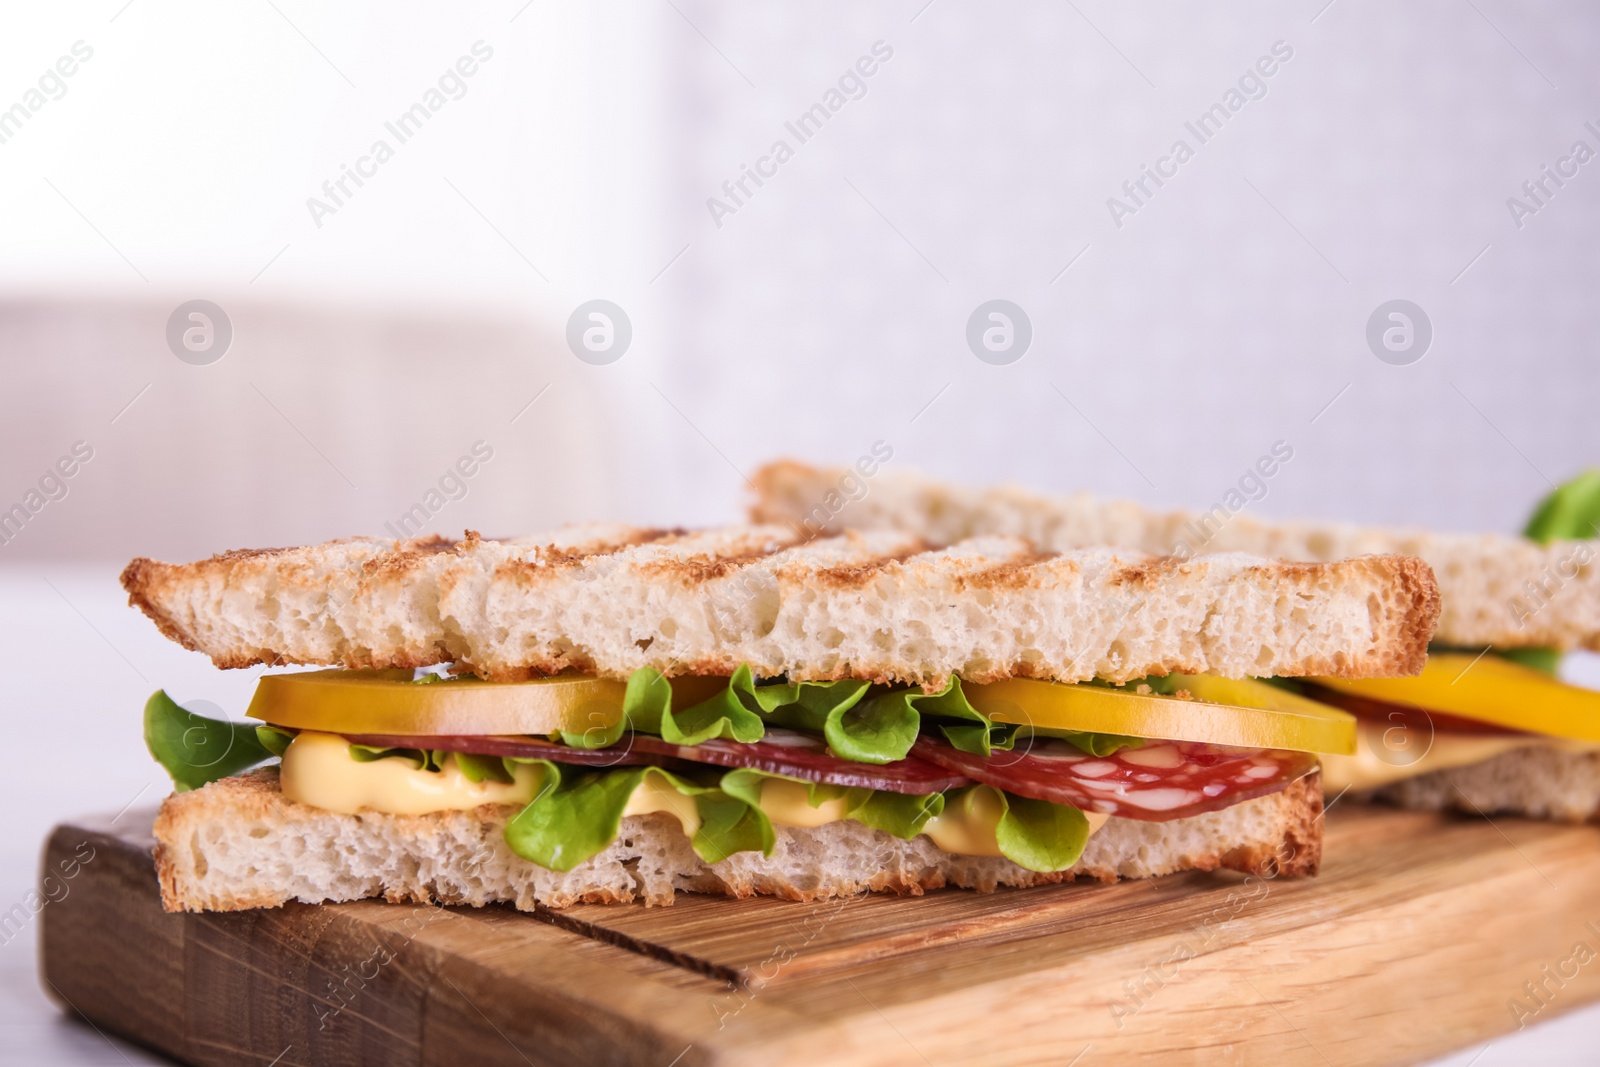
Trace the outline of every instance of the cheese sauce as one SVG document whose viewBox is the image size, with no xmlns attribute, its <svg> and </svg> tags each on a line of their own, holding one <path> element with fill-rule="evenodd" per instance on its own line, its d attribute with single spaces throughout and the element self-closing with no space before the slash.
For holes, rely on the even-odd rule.
<svg viewBox="0 0 1600 1067">
<path fill-rule="evenodd" d="M 1321 755 L 1324 792 L 1331 796 L 1348 789 L 1373 789 L 1423 774 L 1473 765 L 1514 750 L 1545 746 L 1577 753 L 1600 750 L 1600 744 L 1545 736 L 1478 734 L 1436 731 L 1430 740 L 1416 731 L 1367 720 L 1360 722 L 1356 755 Z M 1427 746 L 1419 757 L 1406 749 L 1406 745 Z"/>
<path fill-rule="evenodd" d="M 441 771 L 428 771 L 401 757 L 362 761 L 352 758 L 348 741 L 335 735 L 302 731 L 284 753 L 280 775 L 281 789 L 286 799 L 333 812 L 352 814 L 363 810 L 406 815 L 475 808 L 484 804 L 528 804 L 537 794 L 543 775 L 535 765 L 515 765 L 513 782 L 471 782 L 461 771 L 452 755 L 445 756 Z M 979 785 L 950 794 L 943 812 L 927 821 L 923 833 L 945 852 L 976 856 L 1001 856 L 995 833 L 1002 810 L 999 793 L 991 787 Z M 811 806 L 806 784 L 775 778 L 763 782 L 759 806 L 774 825 L 806 829 L 844 819 L 847 803 L 843 796 Z M 624 810 L 624 816 L 665 813 L 676 817 L 686 836 L 692 837 L 702 825 L 695 799 L 679 792 L 658 775 L 646 772 Z M 1092 835 L 1110 816 L 1084 811 Z"/>
<path fill-rule="evenodd" d="M 516 765 L 512 784 L 487 780 L 474 783 L 461 772 L 453 756 L 446 756 L 441 771 L 427 771 L 402 758 L 385 758 L 364 762 L 353 759 L 346 739 L 325 733 L 303 732 L 296 736 L 283 756 L 280 774 L 280 788 L 287 799 L 333 812 L 352 814 L 364 809 L 391 814 L 415 815 L 448 810 L 468 810 L 483 804 L 527 804 L 535 797 L 543 774 L 536 765 Z"/>
</svg>

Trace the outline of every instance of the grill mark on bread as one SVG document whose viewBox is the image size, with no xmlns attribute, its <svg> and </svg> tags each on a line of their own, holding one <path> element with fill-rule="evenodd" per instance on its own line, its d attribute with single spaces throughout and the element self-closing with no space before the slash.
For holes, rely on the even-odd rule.
<svg viewBox="0 0 1600 1067">
<path fill-rule="evenodd" d="M 1373 554 L 1419 556 L 1435 568 L 1443 602 L 1434 639 L 1463 647 L 1600 649 L 1600 567 L 1582 566 L 1571 575 L 1575 553 L 1600 554 L 1600 539 L 1538 543 L 1517 535 L 1447 533 L 1331 522 L 1258 520 L 1247 515 L 1237 517 L 1200 550 L 1333 563 Z M 1089 493 L 1041 494 L 1007 485 L 966 488 L 902 471 L 886 472 L 874 481 L 873 493 L 831 517 L 837 528 L 893 527 L 944 543 L 975 535 L 1021 532 L 1046 546 L 1071 551 L 1098 545 L 1164 554 L 1172 551 L 1190 522 L 1204 527 L 1206 515 L 1185 509 L 1152 510 L 1128 501 L 1093 498 Z M 767 522 L 793 521 L 851 468 L 819 468 L 791 460 L 778 460 L 750 473 L 754 497 L 749 514 Z M 1530 615 L 1526 610 L 1525 582 L 1539 583 L 1554 570 L 1569 579 L 1544 608 Z"/>
<path fill-rule="evenodd" d="M 779 542 L 775 539 L 755 550 L 722 554 L 706 552 L 683 557 L 670 557 L 640 561 L 638 565 L 643 574 L 653 577 L 673 580 L 692 586 L 712 581 L 732 575 L 758 564 L 794 547 L 794 542 Z"/>
<path fill-rule="evenodd" d="M 1138 585 L 1144 588 L 1153 588 L 1163 580 L 1177 574 L 1188 561 L 1175 556 L 1167 555 L 1125 564 L 1111 575 L 1110 582 L 1113 586 L 1128 585 Z"/>
<path fill-rule="evenodd" d="M 887 571 L 903 566 L 916 557 L 936 551 L 933 546 L 918 540 L 915 546 L 902 552 L 880 555 L 854 563 L 830 565 L 815 569 L 803 568 L 785 572 L 784 576 L 817 583 L 822 586 L 838 589 L 859 589 L 871 584 Z"/>
<path fill-rule="evenodd" d="M 730 674 L 745 661 L 759 674 L 802 680 L 853 678 L 938 688 L 955 672 L 976 684 L 1024 675 L 1068 682 L 1099 676 L 1113 681 L 1172 671 L 1250 674 L 1259 649 L 1274 649 L 1273 674 L 1366 677 L 1419 670 L 1439 603 L 1430 568 L 1410 557 L 1370 557 L 1330 564 L 1282 564 L 1202 556 L 1185 564 L 1093 549 L 1059 556 L 1016 538 L 984 537 L 942 552 L 897 532 L 877 531 L 799 542 L 778 528 L 744 528 L 696 533 L 605 527 L 508 542 L 424 540 L 420 545 L 363 539 L 251 554 L 236 553 L 182 566 L 135 559 L 122 575 L 131 600 L 169 637 L 227 667 L 273 664 L 412 667 L 459 660 L 487 679 L 534 677 L 570 667 L 619 678 L 644 665 L 670 673 Z M 1193 634 L 1111 619 L 1097 608 L 1108 596 L 1151 611 L 1194 613 Z M 1232 604 L 1244 613 L 1229 626 L 1252 641 L 1197 646 L 1204 622 Z M 1278 612 L 1275 604 L 1298 594 L 1307 611 Z M 999 621 L 1006 612 L 1024 621 L 1019 629 Z"/>
<path fill-rule="evenodd" d="M 1038 588 L 1048 572 L 1042 565 L 1058 558 L 1060 553 L 1028 550 L 1011 559 L 989 565 L 970 573 L 963 573 L 955 576 L 954 583 L 958 591 L 967 589 L 990 591 L 1016 590 Z"/>
<path fill-rule="evenodd" d="M 566 571 L 580 569 L 594 561 L 622 554 L 647 545 L 675 540 L 687 532 L 681 528 L 635 528 L 623 536 L 612 538 L 598 538 L 573 546 L 536 545 L 528 547 L 528 557 L 503 560 L 496 566 L 495 576 L 509 578 L 522 584 L 531 584 Z"/>
<path fill-rule="evenodd" d="M 688 531 L 682 528 L 636 528 L 623 537 L 611 539 L 596 539 L 581 546 L 572 546 L 561 548 L 541 548 L 538 563 L 542 565 L 554 567 L 567 567 L 580 566 L 593 560 L 615 555 L 637 547 L 662 541 L 668 541 L 684 536 Z"/>
</svg>

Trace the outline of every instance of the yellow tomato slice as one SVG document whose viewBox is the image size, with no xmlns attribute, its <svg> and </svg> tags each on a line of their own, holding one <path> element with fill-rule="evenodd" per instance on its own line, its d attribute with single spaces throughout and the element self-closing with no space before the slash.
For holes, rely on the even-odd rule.
<svg viewBox="0 0 1600 1067">
<path fill-rule="evenodd" d="M 1571 686 L 1547 674 L 1489 654 L 1476 658 L 1469 654 L 1431 653 L 1420 675 L 1410 677 L 1355 680 L 1316 677 L 1307 681 L 1344 693 L 1480 721 L 1515 730 L 1585 741 L 1600 741 L 1600 691 Z"/>
<path fill-rule="evenodd" d="M 609 727 L 621 719 L 625 682 L 572 673 L 523 682 L 491 682 L 473 678 L 426 684 L 413 684 L 411 670 L 331 670 L 262 676 L 246 714 L 279 726 L 333 733 L 407 735 L 552 734 L 558 731 L 581 732 Z M 728 683 L 726 678 L 706 676 L 671 678 L 674 708 L 682 709 L 710 698 Z"/>
<path fill-rule="evenodd" d="M 1354 754 L 1357 741 L 1356 719 L 1346 712 L 1257 680 L 1175 675 L 1169 679 L 1198 699 L 1193 700 L 1087 685 L 1073 685 L 1023 679 L 962 687 L 972 705 L 995 722 L 1053 729 L 1110 733 L 1158 739 L 1193 741 L 1240 747 Z"/>
</svg>

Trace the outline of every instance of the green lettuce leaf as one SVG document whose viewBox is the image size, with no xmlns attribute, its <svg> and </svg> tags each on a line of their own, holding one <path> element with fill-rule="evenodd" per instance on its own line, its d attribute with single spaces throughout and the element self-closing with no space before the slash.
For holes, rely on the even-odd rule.
<svg viewBox="0 0 1600 1067">
<path fill-rule="evenodd" d="M 989 757 L 994 749 L 1011 751 L 1031 735 L 1065 739 L 1092 756 L 1108 756 L 1125 747 L 1138 747 L 1145 739 L 1123 735 L 994 724 L 965 698 L 958 678 L 953 678 L 945 690 L 936 696 L 923 696 L 915 702 L 920 713 L 934 716 L 942 734 L 956 749 Z"/>
<path fill-rule="evenodd" d="M 870 686 L 868 682 L 852 679 L 824 682 L 774 683 L 757 686 L 747 665 L 741 665 L 718 700 L 706 702 L 724 707 L 731 716 L 735 707 L 753 716 L 760 724 L 822 731 L 837 754 L 844 758 L 861 759 L 870 762 L 885 762 L 898 756 L 873 757 L 885 749 L 879 730 L 861 720 L 858 705 Z M 888 749 L 892 750 L 896 742 L 889 742 Z M 860 751 L 862 756 L 848 755 Z"/>
<path fill-rule="evenodd" d="M 944 793 L 933 793 L 921 795 L 905 794 L 881 790 L 861 790 L 868 794 L 850 807 L 848 817 L 867 826 L 909 841 L 920 834 L 929 820 L 943 813 L 947 801 Z"/>
<path fill-rule="evenodd" d="M 850 680 L 827 683 L 802 683 L 797 687 L 781 687 L 800 690 L 794 702 L 767 713 L 768 720 L 781 725 L 822 730 L 832 751 L 841 758 L 865 763 L 882 764 L 906 758 L 920 731 L 924 713 L 955 722 L 940 725 L 956 747 L 987 753 L 992 727 L 962 696 L 959 680 L 952 677 L 943 691 L 930 695 L 916 688 L 892 690 L 867 696 L 868 683 Z"/>
<path fill-rule="evenodd" d="M 358 762 L 370 762 L 387 758 L 400 758 L 408 760 L 417 768 L 435 772 L 442 769 L 443 759 L 448 753 L 441 750 L 430 750 L 415 748 L 386 748 L 362 745 L 351 743 L 349 749 L 352 759 Z"/>
<path fill-rule="evenodd" d="M 724 689 L 710 699 L 680 711 L 673 711 L 671 683 L 656 669 L 642 667 L 630 676 L 625 692 L 621 718 L 607 726 L 596 726 L 582 733 L 561 731 L 562 741 L 572 747 L 601 748 L 615 744 L 626 729 L 655 734 L 673 744 L 694 745 L 717 737 L 749 743 L 760 739 L 766 730 L 758 710 L 761 703 L 748 665 L 741 665 Z"/>
<path fill-rule="evenodd" d="M 1034 736 L 1065 740 L 1089 755 L 1097 757 L 1110 756 L 1125 748 L 1137 748 L 1145 744 L 1147 739 L 1135 736 L 1093 732 L 1024 727 L 1019 729 L 1012 743 L 1025 742 L 1030 735 Z"/>
<path fill-rule="evenodd" d="M 730 691 L 737 693 L 744 707 L 756 714 L 766 723 L 796 728 L 825 731 L 829 720 L 834 719 L 857 704 L 870 687 L 868 682 L 852 679 L 824 682 L 772 683 L 757 687 L 747 666 L 742 666 L 730 680 Z"/>
<path fill-rule="evenodd" d="M 516 779 L 502 757 L 489 756 L 457 752 L 453 753 L 457 767 L 468 780 L 475 783 L 488 780 L 508 785 Z"/>
<path fill-rule="evenodd" d="M 1474 657 L 1484 653 L 1528 667 L 1558 677 L 1563 654 L 1559 649 L 1544 647 L 1499 649 L 1492 647 L 1487 650 L 1477 647 L 1467 647 L 1430 643 L 1428 647 L 1428 654 L 1456 654 Z"/>
<path fill-rule="evenodd" d="M 255 728 L 257 740 L 274 756 L 281 758 L 296 734 L 268 725 L 262 725 Z"/>
<path fill-rule="evenodd" d="M 993 724 L 964 697 L 959 678 L 952 677 L 944 689 L 931 695 L 913 687 L 870 693 L 870 683 L 860 680 L 756 684 L 751 668 L 745 663 L 728 679 L 728 685 L 711 698 L 682 711 L 673 710 L 671 685 L 661 673 L 649 667 L 634 671 L 627 684 L 621 720 L 582 732 L 561 731 L 561 740 L 571 747 L 600 748 L 615 744 L 627 728 L 657 735 L 674 744 L 695 745 L 717 737 L 746 743 L 761 740 L 768 725 L 822 731 L 833 753 L 843 759 L 880 765 L 905 758 L 919 735 L 923 717 L 930 716 L 950 743 L 961 750 L 988 756 L 994 748 L 1011 749 L 1017 727 Z M 1133 743 L 1130 739 L 1068 731 L 1062 735 L 1095 754 L 1108 754 Z"/>
<path fill-rule="evenodd" d="M 859 697 L 849 705 L 838 706 L 828 716 L 823 725 L 823 731 L 832 752 L 843 759 L 876 764 L 882 764 L 905 758 L 920 732 L 920 717 L 913 703 L 919 691 L 901 690 L 881 694 L 862 701 Z"/>
<path fill-rule="evenodd" d="M 518 761 L 543 763 L 546 772 L 539 795 L 506 825 L 505 840 L 515 853 L 551 870 L 568 871 L 606 848 L 616 838 L 628 801 L 647 776 L 655 776 L 681 794 L 693 798 L 702 823 L 690 842 L 698 855 L 709 863 L 719 862 L 735 852 L 752 850 L 770 854 L 776 840 L 768 820 L 744 801 L 725 793 L 715 785 L 703 785 L 655 766 L 579 772 L 568 777 L 549 761 Z"/>
<path fill-rule="evenodd" d="M 741 665 L 730 679 L 728 685 L 715 696 L 676 714 L 670 709 L 670 687 L 663 678 L 659 683 L 667 689 L 668 699 L 660 720 L 660 735 L 671 744 L 694 745 L 716 737 L 743 742 L 757 741 L 765 734 L 765 726 L 761 717 L 749 704 L 756 701 L 753 675 L 748 665 Z"/>
<path fill-rule="evenodd" d="M 238 773 L 272 758 L 274 753 L 258 739 L 255 726 L 206 718 L 187 711 L 162 691 L 156 691 L 147 702 L 144 715 L 145 740 L 150 753 L 169 773 L 178 792 L 184 792 Z"/>
<path fill-rule="evenodd" d="M 1553 676 L 1558 676 L 1563 655 L 1560 650 L 1553 648 L 1518 648 L 1492 651 L 1508 660 Z"/>
<path fill-rule="evenodd" d="M 1524 536 L 1542 544 L 1557 540 L 1573 540 L 1590 539 L 1600 536 L 1600 468 L 1584 472 L 1558 486 L 1537 505 L 1523 532 Z"/>
<path fill-rule="evenodd" d="M 1039 872 L 1053 872 L 1068 869 L 1081 857 L 1089 836 L 1089 825 L 1084 813 L 1077 808 L 1019 796 L 997 790 L 1006 808 L 996 827 L 996 840 L 1003 855 L 1024 868 Z"/>
</svg>

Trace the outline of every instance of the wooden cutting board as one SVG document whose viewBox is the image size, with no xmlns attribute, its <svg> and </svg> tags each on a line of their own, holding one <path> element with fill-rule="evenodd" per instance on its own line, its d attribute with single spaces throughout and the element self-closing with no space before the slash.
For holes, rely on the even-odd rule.
<svg viewBox="0 0 1600 1067">
<path fill-rule="evenodd" d="M 1541 1021 L 1600 996 L 1600 962 L 1574 963 L 1577 944 L 1600 951 L 1600 828 L 1403 813 L 1344 804 L 1329 818 L 1324 875 L 1299 882 L 1197 874 L 1107 886 L 1059 886 L 982 895 L 952 890 L 915 898 L 866 897 L 813 905 L 682 896 L 673 908 L 585 906 L 540 914 L 358 902 L 227 914 L 169 915 L 161 911 L 150 857 L 150 812 L 65 824 L 54 830 L 43 862 L 59 881 L 42 886 L 42 964 L 44 989 L 97 1024 L 193 1064 L 649 1065 L 755 1064 L 1382 1064 L 1415 1062 L 1516 1028 L 1518 1021 Z"/>
</svg>

